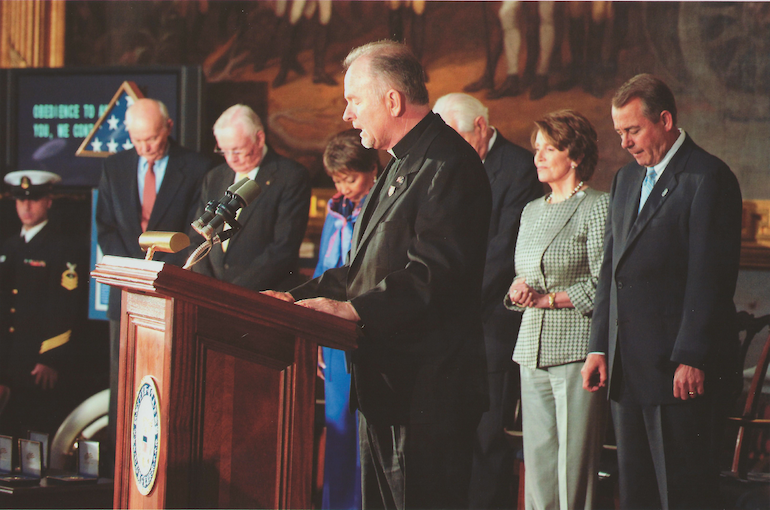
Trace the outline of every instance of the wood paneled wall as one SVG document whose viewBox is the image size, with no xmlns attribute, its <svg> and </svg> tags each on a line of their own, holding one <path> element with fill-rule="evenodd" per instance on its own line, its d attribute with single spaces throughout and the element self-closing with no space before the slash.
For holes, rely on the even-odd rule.
<svg viewBox="0 0 770 510">
<path fill-rule="evenodd" d="M 0 1 L 0 67 L 62 67 L 64 62 L 65 8 L 65 0 L 25 0 L 21 1 Z"/>
</svg>

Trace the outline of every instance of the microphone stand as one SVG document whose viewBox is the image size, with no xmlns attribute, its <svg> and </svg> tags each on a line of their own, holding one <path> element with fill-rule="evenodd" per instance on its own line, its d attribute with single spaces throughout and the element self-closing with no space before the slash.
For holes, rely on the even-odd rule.
<svg viewBox="0 0 770 510">
<path fill-rule="evenodd" d="M 210 251 L 213 246 L 211 239 L 207 239 L 191 253 L 182 269 L 189 269 L 196 264 L 206 256 Z"/>
<path fill-rule="evenodd" d="M 208 255 L 215 244 L 220 244 L 224 241 L 230 238 L 241 229 L 241 226 L 234 217 L 231 219 L 227 219 L 226 222 L 231 228 L 223 231 L 210 237 L 207 236 L 205 241 L 194 250 L 188 258 L 182 269 L 189 269 Z"/>
<path fill-rule="evenodd" d="M 222 242 L 232 237 L 241 227 L 236 218 L 238 211 L 247 206 L 258 196 L 261 190 L 258 184 L 248 178 L 244 178 L 227 190 L 225 199 L 218 203 L 213 200 L 207 203 L 204 215 L 190 225 L 206 240 L 188 258 L 183 268 L 189 269 L 209 254 L 214 244 Z M 222 226 L 217 219 L 220 218 L 231 227 L 217 234 L 216 230 Z"/>
</svg>

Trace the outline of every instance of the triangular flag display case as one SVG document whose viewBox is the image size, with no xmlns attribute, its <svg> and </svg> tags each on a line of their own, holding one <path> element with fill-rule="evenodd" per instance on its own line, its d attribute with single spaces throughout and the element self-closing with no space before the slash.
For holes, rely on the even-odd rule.
<svg viewBox="0 0 770 510">
<path fill-rule="evenodd" d="M 137 100 L 144 97 L 136 83 L 129 81 L 124 81 L 115 94 L 110 102 L 76 152 L 76 156 L 93 157 L 107 157 L 121 151 L 133 148 L 124 122 L 126 109 Z"/>
</svg>

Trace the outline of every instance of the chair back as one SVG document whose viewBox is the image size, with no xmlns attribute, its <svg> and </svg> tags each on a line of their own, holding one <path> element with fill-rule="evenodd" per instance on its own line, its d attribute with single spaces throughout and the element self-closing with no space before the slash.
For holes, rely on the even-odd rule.
<svg viewBox="0 0 770 510">
<path fill-rule="evenodd" d="M 743 480 L 748 480 L 748 460 L 752 445 L 750 440 L 752 431 L 756 429 L 763 429 L 770 430 L 770 419 L 763 418 L 760 414 L 763 410 L 761 403 L 761 397 L 770 359 L 770 334 L 768 334 L 754 370 L 753 376 L 746 397 L 742 412 L 739 416 L 730 416 L 729 420 L 738 424 L 738 428 L 732 464 L 729 474 Z M 741 331 L 745 331 L 745 335 L 740 352 L 742 362 L 744 362 L 751 343 L 758 333 L 770 325 L 770 314 L 757 318 L 746 312 L 739 312 L 738 317 Z"/>
</svg>

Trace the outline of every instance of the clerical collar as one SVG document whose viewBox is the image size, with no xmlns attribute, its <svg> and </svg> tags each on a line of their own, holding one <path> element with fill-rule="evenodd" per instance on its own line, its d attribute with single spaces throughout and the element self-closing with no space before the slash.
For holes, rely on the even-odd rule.
<svg viewBox="0 0 770 510">
<path fill-rule="evenodd" d="M 403 158 L 426 131 L 429 125 L 438 115 L 431 111 L 400 140 L 389 152 L 398 159 Z"/>
</svg>

